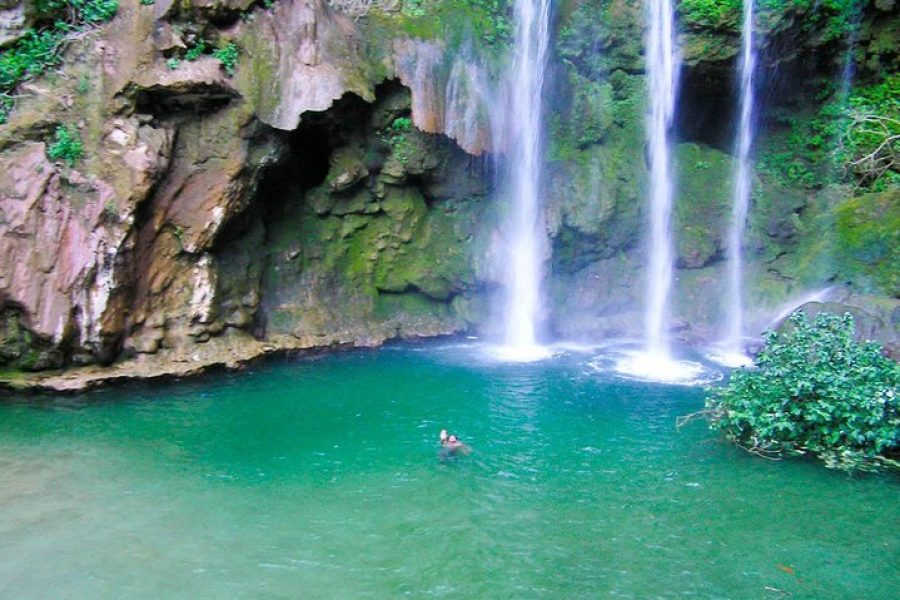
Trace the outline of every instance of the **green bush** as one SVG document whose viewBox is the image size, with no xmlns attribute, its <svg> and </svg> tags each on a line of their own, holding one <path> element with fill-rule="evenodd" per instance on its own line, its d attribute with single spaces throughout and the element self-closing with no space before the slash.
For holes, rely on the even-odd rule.
<svg viewBox="0 0 900 600">
<path fill-rule="evenodd" d="M 196 44 L 191 47 L 186 51 L 184 56 L 185 60 L 190 61 L 194 61 L 196 60 L 205 53 L 207 48 L 205 40 L 201 39 Z"/>
<path fill-rule="evenodd" d="M 801 311 L 792 315 L 782 333 L 768 332 L 765 347 L 756 359 L 756 369 L 735 371 L 727 385 L 710 390 L 705 411 L 712 428 L 723 432 L 729 440 L 754 453 L 766 456 L 812 454 L 831 468 L 873 470 L 883 467 L 898 469 L 897 455 L 900 447 L 900 364 L 882 355 L 880 344 L 872 342 L 857 342 L 854 338 L 854 319 L 849 313 L 842 316 L 819 313 L 811 324 Z"/>
<path fill-rule="evenodd" d="M 74 26 L 103 23 L 111 19 L 117 12 L 119 5 L 119 0 L 37 0 L 36 5 L 36 11 L 39 18 L 48 19 L 64 19 Z"/>
<path fill-rule="evenodd" d="M 64 125 L 59 125 L 56 130 L 55 135 L 55 141 L 48 146 L 47 150 L 47 154 L 50 159 L 56 161 L 61 160 L 65 162 L 71 167 L 83 156 L 84 151 L 83 144 L 75 128 Z"/>
<path fill-rule="evenodd" d="M 63 33 L 55 28 L 39 32 L 31 30 L 14 46 L 0 54 L 0 88 L 5 92 L 9 91 L 21 82 L 41 73 L 59 62 L 59 47 L 63 39 Z"/>
<path fill-rule="evenodd" d="M 756 0 L 755 12 L 758 25 L 764 28 L 776 25 L 796 25 L 802 32 L 815 34 L 822 42 L 836 41 L 843 38 L 854 25 L 854 15 L 858 9 L 858 0 Z M 741 29 L 743 17 L 743 2 L 739 0 L 680 0 L 677 4 L 677 9 L 685 28 L 698 30 L 709 29 L 727 32 L 737 32 Z"/>
<path fill-rule="evenodd" d="M 900 181 L 900 74 L 889 74 L 878 82 L 855 88 L 843 98 L 832 86 L 825 86 L 821 93 L 832 98 L 813 113 L 803 117 L 790 113 L 776 115 L 779 123 L 787 131 L 778 146 L 759 155 L 758 164 L 761 170 L 787 186 L 797 186 L 812 189 L 820 187 L 833 180 L 844 181 L 869 191 L 883 191 L 896 186 Z"/>
<path fill-rule="evenodd" d="M 217 49 L 213 52 L 213 56 L 221 63 L 222 67 L 230 77 L 234 75 L 239 56 L 239 47 L 233 42 L 231 42 L 222 48 Z"/>
<path fill-rule="evenodd" d="M 42 28 L 29 30 L 22 39 L 10 47 L 0 52 L 0 124 L 5 123 L 13 106 L 15 89 L 22 83 L 43 73 L 61 62 L 61 48 L 68 35 L 89 26 L 110 20 L 118 10 L 118 0 L 38 0 L 35 5 L 36 20 Z"/>
<path fill-rule="evenodd" d="M 742 16 L 742 4 L 740 0 L 681 0 L 678 5 L 678 10 L 686 24 L 700 28 L 707 28 L 729 30 L 739 30 Z"/>
</svg>

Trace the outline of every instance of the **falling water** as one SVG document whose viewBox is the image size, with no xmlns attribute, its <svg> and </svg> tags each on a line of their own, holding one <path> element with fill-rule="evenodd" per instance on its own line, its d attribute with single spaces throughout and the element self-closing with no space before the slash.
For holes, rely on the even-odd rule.
<svg viewBox="0 0 900 600">
<path fill-rule="evenodd" d="M 541 184 L 543 135 L 542 94 L 547 58 L 550 9 L 550 0 L 517 0 L 515 10 L 516 31 L 515 56 L 510 84 L 510 111 L 506 119 L 506 145 L 509 162 L 509 180 L 512 205 L 508 228 L 506 266 L 510 271 L 506 293 L 504 345 L 523 359 L 544 354 L 537 341 L 537 332 L 541 311 L 541 270 L 546 241 L 542 226 L 539 193 Z"/>
<path fill-rule="evenodd" d="M 649 5 L 650 19 L 647 46 L 647 63 L 650 105 L 647 133 L 650 157 L 650 248 L 645 325 L 645 340 L 648 354 L 666 357 L 670 354 L 666 330 L 668 298 L 672 283 L 673 269 L 673 242 L 671 238 L 671 215 L 673 196 L 671 145 L 670 135 L 676 103 L 676 92 L 679 67 L 679 58 L 675 43 L 673 0 L 652 0 Z"/>
<path fill-rule="evenodd" d="M 676 105 L 677 86 L 680 67 L 680 56 L 676 46 L 673 1 L 669 0 L 650 0 L 649 5 L 649 23 L 646 56 L 650 104 L 646 130 L 650 165 L 650 228 L 644 350 L 626 354 L 616 363 L 618 373 L 637 378 L 672 383 L 695 382 L 703 366 L 696 362 L 673 360 L 667 330 L 669 296 L 672 285 L 674 261 L 671 216 L 674 195 L 671 134 Z"/>
<path fill-rule="evenodd" d="M 841 109 L 846 112 L 849 108 L 849 98 L 855 74 L 855 56 L 863 13 L 863 0 L 858 0 L 849 7 L 850 29 L 846 42 L 846 48 L 843 63 L 841 70 L 840 86 L 837 91 L 837 100 Z M 842 117 L 843 122 L 839 128 L 835 143 L 835 153 L 840 154 L 844 147 L 844 134 L 846 122 L 848 118 L 846 114 Z"/>
<path fill-rule="evenodd" d="M 743 258 L 742 246 L 750 199 L 751 189 L 752 168 L 750 154 L 753 138 L 754 78 L 756 55 L 754 44 L 754 15 L 753 0 L 745 0 L 744 7 L 742 33 L 742 47 L 740 57 L 740 120 L 736 143 L 737 165 L 734 179 L 732 213 L 731 222 L 728 235 L 728 284 L 729 284 L 726 333 L 723 342 L 724 351 L 741 357 L 743 353 Z"/>
<path fill-rule="evenodd" d="M 855 74 L 855 54 L 857 46 L 863 12 L 861 1 L 856 1 L 849 9 L 850 28 L 846 43 L 846 49 L 841 70 L 841 80 L 840 87 L 838 91 L 838 97 L 842 105 L 846 104 L 851 88 Z"/>
</svg>

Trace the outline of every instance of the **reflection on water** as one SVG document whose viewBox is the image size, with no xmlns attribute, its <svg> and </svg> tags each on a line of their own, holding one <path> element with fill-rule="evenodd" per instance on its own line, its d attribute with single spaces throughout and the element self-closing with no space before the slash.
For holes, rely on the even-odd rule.
<svg viewBox="0 0 900 600">
<path fill-rule="evenodd" d="M 699 423 L 675 432 L 674 418 L 702 407 L 703 391 L 697 387 L 652 385 L 623 377 L 612 369 L 622 353 L 615 348 L 554 348 L 554 358 L 530 364 L 488 360 L 478 345 L 426 346 L 334 355 L 312 361 L 280 361 L 238 374 L 213 376 L 174 385 L 133 386 L 68 398 L 20 398 L 0 404 L 0 598 L 114 598 L 285 597 L 368 598 L 414 596 L 590 598 L 608 596 L 640 598 L 676 596 L 762 598 L 770 586 L 803 598 L 881 598 L 900 585 L 896 479 L 874 477 L 849 478 L 806 461 L 764 462 L 722 443 Z M 471 455 L 440 462 L 438 432 L 445 427 L 472 447 Z"/>
</svg>

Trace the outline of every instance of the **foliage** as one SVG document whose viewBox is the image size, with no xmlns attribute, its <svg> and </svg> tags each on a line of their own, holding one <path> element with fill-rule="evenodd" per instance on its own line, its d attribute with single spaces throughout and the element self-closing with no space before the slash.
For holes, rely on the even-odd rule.
<svg viewBox="0 0 900 600">
<path fill-rule="evenodd" d="M 13 107 L 15 89 L 22 83 L 45 72 L 61 62 L 61 50 L 68 36 L 89 26 L 107 21 L 113 17 L 118 9 L 118 0 L 38 0 L 35 7 L 36 21 L 44 25 L 36 29 L 31 29 L 14 45 L 0 52 L 0 123 L 4 123 Z"/>
<path fill-rule="evenodd" d="M 194 61 L 204 54 L 207 48 L 207 44 L 205 40 L 200 39 L 192 46 L 185 52 L 184 59 L 188 61 Z"/>
<path fill-rule="evenodd" d="M 859 89 L 849 98 L 842 134 L 842 145 L 839 149 L 845 168 L 855 175 L 860 186 L 883 190 L 886 186 L 900 182 L 900 74 L 895 73 L 886 77 L 883 81 L 875 85 Z"/>
<path fill-rule="evenodd" d="M 83 144 L 75 128 L 64 124 L 58 126 L 55 133 L 55 141 L 47 147 L 47 155 L 51 160 L 58 161 L 60 160 L 66 162 L 71 168 L 83 155 L 84 151 Z"/>
<path fill-rule="evenodd" d="M 394 132 L 401 133 L 410 131 L 412 127 L 412 120 L 408 117 L 400 117 L 391 122 L 390 129 Z"/>
<path fill-rule="evenodd" d="M 38 0 L 36 4 L 36 10 L 39 16 L 45 18 L 65 19 L 69 23 L 74 26 L 103 23 L 111 19 L 117 12 L 119 5 L 119 0 Z"/>
<path fill-rule="evenodd" d="M 39 32 L 34 30 L 30 31 L 12 48 L 3 52 L 0 56 L 0 89 L 11 91 L 17 84 L 43 72 L 48 68 L 59 63 L 59 50 L 63 37 L 63 32 L 59 29 L 55 28 Z"/>
<path fill-rule="evenodd" d="M 735 30 L 740 29 L 742 0 L 682 0 L 677 7 L 682 19 L 688 26 L 708 28 L 719 30 Z"/>
<path fill-rule="evenodd" d="M 208 41 L 202 38 L 198 38 L 184 53 L 183 60 L 191 61 L 195 61 L 204 55 L 209 54 L 219 61 L 222 67 L 229 76 L 233 76 L 239 59 L 240 49 L 236 43 L 230 42 L 226 45 L 220 48 L 213 49 Z M 169 70 L 176 70 L 180 65 L 182 60 L 176 56 L 168 59 L 166 63 Z"/>
<path fill-rule="evenodd" d="M 379 134 L 381 141 L 390 146 L 394 157 L 402 164 L 406 164 L 410 158 L 411 150 L 407 135 L 413 130 L 412 120 L 408 117 L 397 117 L 384 131 Z"/>
<path fill-rule="evenodd" d="M 814 189 L 834 179 L 851 182 L 862 188 L 873 191 L 884 190 L 900 182 L 900 75 L 893 74 L 876 83 L 855 89 L 843 97 L 831 87 L 824 88 L 832 99 L 810 115 L 804 116 L 788 113 L 775 116 L 788 132 L 779 147 L 760 156 L 760 167 L 786 185 Z"/>
<path fill-rule="evenodd" d="M 766 345 L 756 360 L 757 369 L 736 371 L 728 384 L 710 391 L 706 404 L 711 427 L 724 432 L 727 438 L 751 452 L 765 456 L 813 454 L 831 468 L 873 470 L 883 467 L 900 468 L 900 463 L 890 457 L 900 449 L 900 364 L 882 355 L 879 343 L 854 341 L 854 318 L 848 313 L 842 316 L 819 313 L 811 324 L 800 310 L 789 317 L 789 325 L 783 333 L 766 333 Z"/>
<path fill-rule="evenodd" d="M 803 33 L 814 33 L 823 43 L 843 38 L 854 25 L 857 13 L 861 8 L 862 0 L 757 0 L 756 12 L 760 27 L 770 30 L 780 21 L 793 24 L 794 19 L 784 19 L 788 16 L 797 15 L 801 17 L 796 20 Z M 681 0 L 678 5 L 678 10 L 685 27 L 689 29 L 708 29 L 726 32 L 737 32 L 742 27 L 743 0 Z"/>
<path fill-rule="evenodd" d="M 219 61 L 226 72 L 230 76 L 234 75 L 239 56 L 239 47 L 234 42 L 230 42 L 225 46 L 214 51 L 213 56 Z"/>
</svg>

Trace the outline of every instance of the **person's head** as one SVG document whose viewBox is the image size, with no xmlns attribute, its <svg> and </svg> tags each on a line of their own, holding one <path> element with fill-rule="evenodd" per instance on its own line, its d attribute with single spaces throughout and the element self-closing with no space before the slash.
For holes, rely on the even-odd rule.
<svg viewBox="0 0 900 600">
<path fill-rule="evenodd" d="M 454 443 L 458 442 L 458 439 L 456 435 L 450 435 L 448 439 L 449 442 Z"/>
<path fill-rule="evenodd" d="M 443 441 L 447 440 L 448 436 L 448 433 L 446 429 L 442 429 L 440 433 L 440 440 Z"/>
</svg>

